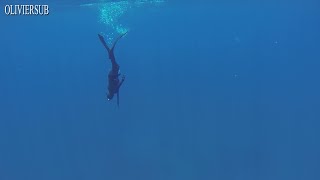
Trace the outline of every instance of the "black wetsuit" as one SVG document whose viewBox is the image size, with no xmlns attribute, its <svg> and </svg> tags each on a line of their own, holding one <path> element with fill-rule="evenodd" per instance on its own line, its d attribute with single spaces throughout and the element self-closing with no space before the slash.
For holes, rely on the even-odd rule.
<svg viewBox="0 0 320 180">
<path fill-rule="evenodd" d="M 117 63 L 115 59 L 114 52 L 114 48 L 119 39 L 125 35 L 126 33 L 118 37 L 111 47 L 111 49 L 109 48 L 104 39 L 99 33 L 98 35 L 100 40 L 108 52 L 109 58 L 111 60 L 112 68 L 109 73 L 108 76 L 108 92 L 107 96 L 108 100 L 111 100 L 116 93 L 117 95 L 117 103 L 119 106 L 119 89 L 123 82 L 124 82 L 125 76 L 122 76 L 121 82 L 119 79 L 120 74 L 119 71 L 120 66 Z"/>
</svg>

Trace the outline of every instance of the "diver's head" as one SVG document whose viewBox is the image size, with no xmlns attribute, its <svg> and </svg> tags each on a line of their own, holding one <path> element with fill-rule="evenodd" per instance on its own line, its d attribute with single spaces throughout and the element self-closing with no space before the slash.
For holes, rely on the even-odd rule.
<svg viewBox="0 0 320 180">
<path fill-rule="evenodd" d="M 114 95 L 112 94 L 111 96 L 108 92 L 107 97 L 108 101 L 112 99 Z"/>
</svg>

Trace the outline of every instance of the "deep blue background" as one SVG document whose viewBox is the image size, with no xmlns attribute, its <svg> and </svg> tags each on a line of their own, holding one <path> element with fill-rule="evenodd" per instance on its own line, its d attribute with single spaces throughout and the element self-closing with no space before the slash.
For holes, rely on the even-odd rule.
<svg viewBox="0 0 320 180">
<path fill-rule="evenodd" d="M 121 108 L 117 108 L 115 101 L 106 102 L 107 75 L 110 65 L 107 55 L 97 36 L 101 31 L 108 35 L 103 24 L 98 23 L 98 13 L 96 8 L 80 8 L 71 1 L 69 6 L 50 3 L 50 15 L 45 17 L 7 16 L 0 12 L 1 29 L 0 54 L 0 180 L 106 180 L 124 180 L 128 179 L 145 180 L 207 180 L 211 179 L 228 180 L 320 180 L 320 110 L 319 80 L 320 54 L 320 5 L 316 1 L 292 2 L 277 1 L 259 2 L 252 1 L 234 2 L 230 1 L 202 2 L 167 2 L 164 6 L 141 8 L 124 16 L 121 22 L 130 28 L 130 33 L 120 41 L 116 49 L 116 56 L 127 78 L 121 89 Z"/>
</svg>

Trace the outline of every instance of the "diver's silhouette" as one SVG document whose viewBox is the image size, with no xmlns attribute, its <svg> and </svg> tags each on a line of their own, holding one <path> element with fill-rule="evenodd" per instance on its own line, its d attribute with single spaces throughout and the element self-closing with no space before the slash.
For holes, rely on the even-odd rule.
<svg viewBox="0 0 320 180">
<path fill-rule="evenodd" d="M 120 87 L 124 81 L 125 80 L 125 76 L 123 74 L 121 81 L 119 81 L 119 76 L 121 75 L 119 70 L 120 66 L 117 63 L 115 59 L 114 53 L 114 49 L 119 39 L 121 39 L 127 32 L 118 37 L 115 41 L 110 49 L 106 43 L 103 36 L 99 34 L 98 35 L 99 38 L 102 43 L 107 50 L 108 51 L 109 59 L 110 59 L 112 64 L 112 68 L 109 73 L 108 76 L 108 88 L 107 99 L 110 100 L 113 98 L 114 94 L 117 94 L 117 104 L 119 107 L 119 91 Z"/>
</svg>

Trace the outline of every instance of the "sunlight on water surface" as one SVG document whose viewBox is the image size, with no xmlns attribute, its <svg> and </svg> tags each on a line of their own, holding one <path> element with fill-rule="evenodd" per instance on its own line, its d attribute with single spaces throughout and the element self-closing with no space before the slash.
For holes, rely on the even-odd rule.
<svg viewBox="0 0 320 180">
<path fill-rule="evenodd" d="M 112 30 L 112 32 L 108 34 L 107 41 L 110 43 L 118 34 L 122 34 L 130 30 L 130 27 L 128 27 L 124 25 L 119 21 L 122 16 L 131 9 L 138 8 L 140 8 L 148 5 L 155 6 L 159 5 L 164 3 L 166 1 L 160 0 L 138 0 L 130 1 L 126 0 L 128 1 L 107 2 L 103 2 L 96 4 L 98 5 L 99 13 L 99 22 L 104 24 L 107 28 Z M 94 6 L 94 4 L 85 4 L 81 6 Z"/>
</svg>

